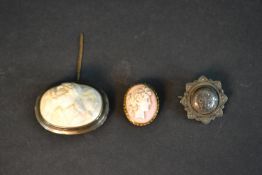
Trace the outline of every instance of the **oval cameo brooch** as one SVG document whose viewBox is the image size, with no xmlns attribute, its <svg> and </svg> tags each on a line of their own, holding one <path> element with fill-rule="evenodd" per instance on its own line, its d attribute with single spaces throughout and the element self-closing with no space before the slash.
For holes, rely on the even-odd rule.
<svg viewBox="0 0 262 175">
<path fill-rule="evenodd" d="M 205 77 L 206 76 L 201 76 L 199 79 L 193 82 L 189 83 L 186 84 L 186 91 L 180 102 L 184 107 L 187 113 L 188 120 L 189 119 L 194 119 L 203 123 L 206 124 L 210 123 L 210 121 L 215 119 L 217 117 L 221 117 L 223 116 L 223 112 L 224 104 L 227 102 L 228 98 L 224 93 L 222 86 L 220 81 L 214 81 Z"/>
<path fill-rule="evenodd" d="M 97 128 L 103 124 L 107 117 L 109 109 L 109 104 L 107 96 L 102 90 L 98 90 L 93 87 L 79 83 L 81 66 L 83 51 L 83 33 L 80 36 L 80 47 L 77 68 L 77 82 L 66 82 L 59 85 L 51 88 L 46 91 L 39 96 L 36 101 L 35 110 L 36 117 L 39 123 L 46 129 L 54 133 L 61 134 L 70 135 L 79 134 L 91 131 Z"/>
<path fill-rule="evenodd" d="M 127 91 L 124 98 L 124 111 L 126 116 L 129 121 L 135 125 L 140 126 L 144 126 L 150 124 L 156 117 L 158 113 L 159 109 L 159 100 L 156 92 L 149 86 L 145 84 L 136 84 L 127 90 Z"/>
</svg>

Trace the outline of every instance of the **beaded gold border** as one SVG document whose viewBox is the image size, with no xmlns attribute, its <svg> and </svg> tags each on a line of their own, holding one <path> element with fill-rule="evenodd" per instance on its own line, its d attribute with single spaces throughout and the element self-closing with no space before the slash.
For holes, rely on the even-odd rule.
<svg viewBox="0 0 262 175">
<path fill-rule="evenodd" d="M 154 88 L 146 83 L 138 83 L 128 88 L 124 96 L 123 107 L 123 108 L 125 115 L 129 122 L 136 126 L 145 126 L 151 124 L 156 118 L 158 114 L 160 106 L 159 99 L 158 95 Z M 130 88 L 132 88 L 136 86 L 138 86 L 139 85 L 143 85 L 147 87 L 152 90 L 153 93 L 155 94 L 157 102 L 157 108 L 152 119 L 145 123 L 139 123 L 134 121 L 130 119 L 130 116 L 127 110 L 126 105 L 126 100 L 128 92 L 132 89 Z"/>
</svg>

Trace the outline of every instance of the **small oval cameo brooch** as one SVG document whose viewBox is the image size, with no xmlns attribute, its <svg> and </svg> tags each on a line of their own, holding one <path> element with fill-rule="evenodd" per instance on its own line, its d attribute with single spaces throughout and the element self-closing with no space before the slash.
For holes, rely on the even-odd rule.
<svg viewBox="0 0 262 175">
<path fill-rule="evenodd" d="M 79 134 L 91 131 L 97 128 L 103 124 L 107 117 L 109 110 L 109 104 L 107 96 L 102 90 L 98 90 L 93 87 L 79 83 L 80 74 L 82 58 L 83 46 L 83 33 L 80 36 L 80 47 L 77 68 L 77 82 L 66 82 L 59 85 L 51 88 L 46 91 L 39 96 L 36 101 L 35 110 L 36 117 L 39 123 L 46 129 L 52 132 L 60 134 L 70 135 Z"/>
<path fill-rule="evenodd" d="M 130 122 L 137 126 L 144 126 L 150 124 L 156 117 L 158 113 L 159 109 L 159 100 L 156 92 L 149 86 L 145 84 L 136 84 L 127 90 L 127 91 L 124 98 L 124 111 L 127 118 Z"/>
<path fill-rule="evenodd" d="M 222 86 L 220 81 L 214 81 L 210 79 L 207 79 L 205 76 L 201 76 L 199 79 L 193 82 L 189 83 L 186 84 L 186 91 L 180 102 L 184 107 L 187 113 L 188 120 L 189 119 L 194 119 L 203 123 L 206 124 L 210 123 L 211 120 L 213 120 L 217 117 L 221 117 L 223 116 L 223 112 L 224 104 L 227 102 L 228 98 L 224 93 Z"/>
</svg>

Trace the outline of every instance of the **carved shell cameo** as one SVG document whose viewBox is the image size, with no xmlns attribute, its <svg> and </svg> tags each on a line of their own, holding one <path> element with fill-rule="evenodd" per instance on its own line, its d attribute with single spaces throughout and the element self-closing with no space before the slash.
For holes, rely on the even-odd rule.
<svg viewBox="0 0 262 175">
<path fill-rule="evenodd" d="M 124 111 L 126 116 L 129 121 L 135 125 L 139 126 L 143 126 L 151 123 L 156 117 L 158 113 L 159 107 L 159 102 L 158 97 L 156 93 L 152 88 L 145 84 L 137 84 L 128 89 L 125 96 L 124 101 Z"/>
<path fill-rule="evenodd" d="M 108 105 L 107 98 L 96 89 L 87 85 L 85 85 L 74 83 L 62 83 L 61 85 L 48 89 L 38 100 L 36 108 L 36 112 L 38 117 L 38 121 L 47 129 L 53 132 L 64 134 L 76 134 L 91 130 L 99 126 L 97 124 L 101 125 L 105 119 L 108 109 L 104 107 Z"/>
</svg>

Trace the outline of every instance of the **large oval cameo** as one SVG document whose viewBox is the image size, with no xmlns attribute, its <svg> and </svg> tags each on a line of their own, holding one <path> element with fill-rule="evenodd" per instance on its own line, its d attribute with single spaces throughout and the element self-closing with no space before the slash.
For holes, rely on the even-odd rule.
<svg viewBox="0 0 262 175">
<path fill-rule="evenodd" d="M 159 106 L 158 98 L 156 93 L 152 88 L 145 84 L 139 84 L 132 86 L 127 92 L 125 96 L 124 103 L 124 109 L 126 116 L 129 121 L 135 125 L 139 126 L 143 126 L 148 124 L 152 122 L 156 117 L 158 112 Z"/>
<path fill-rule="evenodd" d="M 104 100 L 102 94 L 92 87 L 75 83 L 64 83 L 46 91 L 40 98 L 38 102 L 37 110 L 39 122 L 47 129 L 54 132 L 58 133 L 69 134 L 77 134 L 89 129 L 84 127 L 92 127 L 94 128 L 93 124 L 101 123 L 98 118 L 103 117 L 109 111 L 105 111 L 103 104 Z"/>
</svg>

